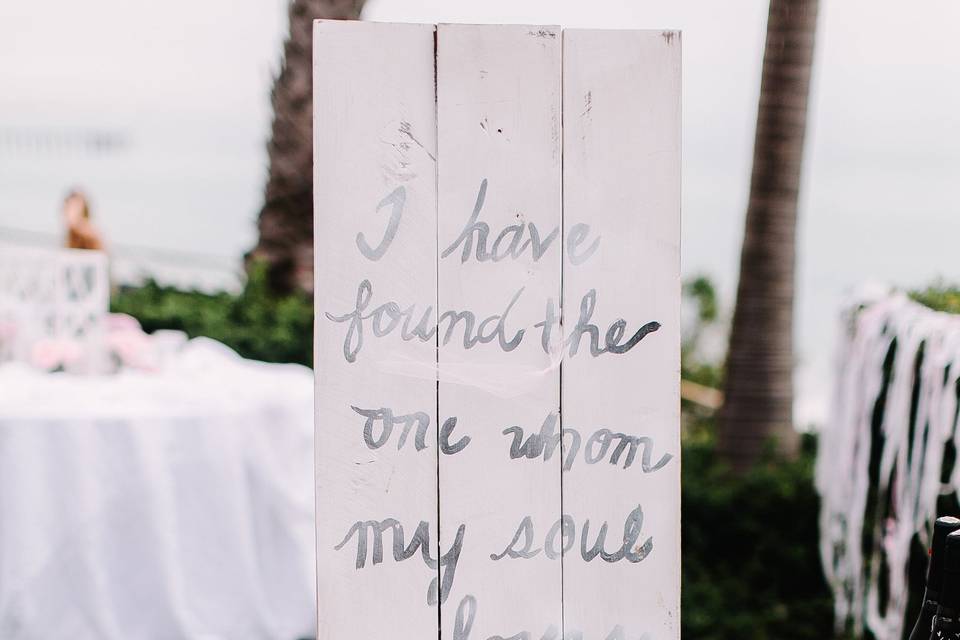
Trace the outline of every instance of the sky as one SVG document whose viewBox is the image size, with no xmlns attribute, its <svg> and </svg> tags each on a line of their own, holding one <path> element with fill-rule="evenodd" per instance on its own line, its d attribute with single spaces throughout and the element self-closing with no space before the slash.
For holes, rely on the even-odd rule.
<svg viewBox="0 0 960 640">
<path fill-rule="evenodd" d="M 269 88 L 279 62 L 286 21 L 285 0 L 168 0 L 161 9 L 143 0 L 5 1 L 0 10 L 0 240 L 55 242 L 60 201 L 67 187 L 81 184 L 91 195 L 98 222 L 121 256 L 148 256 L 144 248 L 182 252 L 174 265 L 161 253 L 151 269 L 221 284 L 253 242 L 266 170 L 265 143 L 270 129 Z M 801 204 L 797 313 L 798 420 L 822 422 L 829 402 L 829 372 L 839 310 L 849 289 L 870 280 L 909 288 L 942 279 L 960 282 L 960 265 L 954 248 L 960 235 L 960 206 L 955 195 L 960 169 L 960 5 L 953 0 L 922 0 L 908 5 L 890 0 L 822 1 Z M 758 0 L 721 3 L 704 0 L 594 0 L 589 3 L 536 0 L 369 0 L 364 18 L 381 21 L 560 24 L 565 27 L 682 29 L 683 33 L 683 274 L 709 274 L 718 284 L 727 314 L 732 310 L 749 179 L 767 4 Z M 67 136 L 110 135 L 119 142 L 101 153 L 82 144 L 49 142 Z"/>
</svg>

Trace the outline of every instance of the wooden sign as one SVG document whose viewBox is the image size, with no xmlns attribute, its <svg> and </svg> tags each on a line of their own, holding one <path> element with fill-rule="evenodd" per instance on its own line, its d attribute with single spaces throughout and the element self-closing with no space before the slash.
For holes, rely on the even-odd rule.
<svg viewBox="0 0 960 640">
<path fill-rule="evenodd" d="M 316 451 L 319 639 L 665 640 L 679 638 L 679 324 L 680 38 L 677 32 L 565 30 L 548 26 L 417 25 L 318 21 L 314 33 L 316 329 Z"/>
</svg>

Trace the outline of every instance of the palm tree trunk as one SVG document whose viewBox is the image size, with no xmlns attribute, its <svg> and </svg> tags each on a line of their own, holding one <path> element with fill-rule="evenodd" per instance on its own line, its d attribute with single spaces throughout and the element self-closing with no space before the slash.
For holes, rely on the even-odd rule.
<svg viewBox="0 0 960 640">
<path fill-rule="evenodd" d="M 793 332 L 797 207 L 818 6 L 818 0 L 771 0 L 770 4 L 755 141 L 752 177 L 741 257 L 739 285 L 728 354 L 724 404 L 718 419 L 718 452 L 739 473 L 753 466 L 772 442 L 782 454 L 795 455 L 799 438 L 793 426 Z"/>
<path fill-rule="evenodd" d="M 269 170 L 263 206 L 259 215 L 259 238 L 257 246 L 247 255 L 249 265 L 252 259 L 266 261 L 271 288 L 278 292 L 289 292 L 298 288 L 312 294 L 313 236 L 312 157 L 312 26 L 314 19 L 358 19 L 365 0 L 292 0 L 289 9 L 289 34 L 284 46 L 284 57 L 280 73 L 275 80 L 271 95 L 274 116 L 268 150 Z"/>
</svg>

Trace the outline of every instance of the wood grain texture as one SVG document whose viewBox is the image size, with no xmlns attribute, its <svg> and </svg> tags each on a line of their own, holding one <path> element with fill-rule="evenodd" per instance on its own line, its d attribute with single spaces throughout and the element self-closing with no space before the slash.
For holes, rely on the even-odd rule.
<svg viewBox="0 0 960 640">
<path fill-rule="evenodd" d="M 433 308 L 436 298 L 436 129 L 434 87 L 434 27 L 430 25 L 399 25 L 341 22 L 316 22 L 314 32 L 316 320 L 315 336 L 318 625 L 320 640 L 355 638 L 427 638 L 437 636 L 437 608 L 426 605 L 428 585 L 438 574 L 416 555 L 397 563 L 392 550 L 397 528 L 387 526 L 382 534 L 382 559 L 374 559 L 376 534 L 369 525 L 350 533 L 356 522 L 397 520 L 408 544 L 421 521 L 429 526 L 432 556 L 436 557 L 437 489 L 435 346 L 433 340 L 401 340 L 396 332 L 377 338 L 366 324 L 363 345 L 351 363 L 343 356 L 347 324 L 332 321 L 326 314 L 343 315 L 355 308 L 361 281 L 369 279 L 372 289 L 370 309 L 391 300 L 423 310 Z M 422 412 L 430 419 L 423 450 L 417 450 L 414 431 L 398 449 L 400 428 L 379 448 L 368 447 L 363 438 L 365 419 L 351 407 L 366 410 L 392 409 L 398 416 Z M 358 233 L 371 248 L 378 248 L 401 192 L 403 205 L 396 236 L 380 259 L 370 259 L 359 250 Z M 358 542 L 365 535 L 368 545 L 359 569 Z"/>
<path fill-rule="evenodd" d="M 408 25 L 319 22 L 315 29 L 315 157 L 318 595 L 319 638 L 585 638 L 675 640 L 679 634 L 679 287 L 680 37 L 676 32 L 566 31 L 544 26 Z M 398 422 L 385 431 L 386 408 Z"/>
<path fill-rule="evenodd" d="M 448 344 L 441 340 L 439 402 L 441 421 L 453 415 L 473 440 L 461 453 L 440 458 L 440 521 L 442 550 L 449 547 L 460 524 L 466 524 L 464 546 L 453 589 L 442 609 L 442 630 L 449 638 L 457 609 L 465 596 L 474 596 L 478 604 L 471 637 L 510 636 L 525 630 L 538 635 L 548 627 L 561 628 L 561 562 L 541 552 L 533 558 L 490 557 L 504 553 L 522 520 L 529 515 L 542 544 L 545 533 L 560 517 L 559 457 L 510 460 L 511 437 L 502 431 L 517 425 L 527 434 L 538 433 L 546 418 L 559 410 L 559 371 L 555 357 L 542 349 L 535 325 L 543 318 L 547 298 L 559 299 L 561 284 L 560 242 L 558 238 L 536 259 L 531 250 L 499 260 L 477 260 L 476 234 L 471 252 L 464 253 L 462 244 L 440 259 L 438 280 L 440 311 L 470 309 L 481 319 L 504 313 L 514 295 L 520 294 L 504 320 L 507 340 L 524 330 L 521 344 L 507 353 L 495 341 L 465 349 L 458 330 Z M 557 27 L 442 25 L 438 27 L 439 248 L 442 253 L 456 242 L 476 207 L 483 184 L 487 185 L 477 221 L 489 224 L 488 251 L 505 228 L 536 226 L 542 237 L 561 226 L 561 33 Z"/>
<path fill-rule="evenodd" d="M 672 32 L 566 30 L 564 36 L 564 228 L 569 236 L 575 224 L 586 223 L 602 238 L 595 254 L 578 266 L 564 255 L 564 325 L 568 340 L 580 316 L 584 297 L 593 288 L 597 293 L 591 321 L 599 327 L 601 348 L 607 327 L 618 318 L 626 319 L 628 333 L 653 320 L 661 325 L 627 353 L 589 356 L 587 335 L 575 357 L 566 352 L 562 370 L 563 428 L 575 428 L 584 436 L 583 456 L 602 458 L 592 466 L 579 459 L 563 476 L 563 510 L 577 522 L 578 543 L 563 559 L 565 633 L 582 632 L 584 638 L 605 638 L 619 624 L 628 638 L 674 639 L 679 637 L 680 522 L 679 463 L 679 242 L 680 170 L 680 34 Z M 649 551 L 640 562 L 583 560 L 580 546 L 583 523 L 590 521 L 587 549 L 593 547 L 603 522 L 609 523 L 605 551 L 614 553 L 623 542 L 625 518 L 639 506 L 643 512 L 641 535 L 630 551 L 637 552 L 650 539 Z M 616 438 L 603 457 L 603 437 L 589 444 L 587 436 L 601 429 L 651 439 L 651 468 L 666 454 L 674 456 L 659 469 L 645 473 L 639 448 L 635 462 L 625 469 L 625 453 L 612 465 Z"/>
</svg>

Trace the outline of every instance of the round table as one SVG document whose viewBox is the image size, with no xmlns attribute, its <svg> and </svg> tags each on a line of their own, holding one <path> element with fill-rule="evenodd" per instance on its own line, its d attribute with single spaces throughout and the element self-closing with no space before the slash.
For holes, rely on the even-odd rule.
<svg viewBox="0 0 960 640">
<path fill-rule="evenodd" d="M 293 639 L 313 635 L 315 612 L 313 473 L 313 374 L 298 365 L 274 365 L 244 360 L 218 342 L 197 338 L 189 342 L 160 373 L 125 371 L 114 375 L 82 377 L 63 373 L 43 373 L 19 364 L 0 365 L 0 638 L 123 639 Z"/>
</svg>

